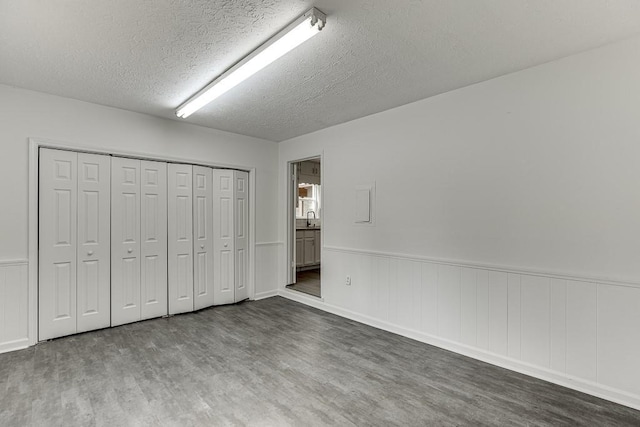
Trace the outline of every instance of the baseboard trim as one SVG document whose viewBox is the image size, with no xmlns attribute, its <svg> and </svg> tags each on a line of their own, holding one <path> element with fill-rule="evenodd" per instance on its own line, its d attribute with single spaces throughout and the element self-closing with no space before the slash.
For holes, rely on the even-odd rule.
<svg viewBox="0 0 640 427">
<path fill-rule="evenodd" d="M 281 289 L 278 293 L 279 296 L 352 320 L 383 330 L 428 344 L 497 366 L 543 380 L 638 410 L 640 410 L 640 396 L 628 393 L 624 391 L 574 377 L 555 371 L 528 364 L 521 361 L 486 351 L 403 327 L 333 305 L 326 303 L 321 299 L 303 296 L 295 292 Z"/>
<path fill-rule="evenodd" d="M 278 295 L 278 290 L 273 290 L 271 291 L 267 291 L 255 294 L 253 300 L 257 301 L 258 300 L 269 298 Z"/>
<path fill-rule="evenodd" d="M 29 347 L 29 339 L 27 338 L 20 339 L 3 343 L 0 343 L 0 354 L 13 351 L 24 349 Z"/>
</svg>

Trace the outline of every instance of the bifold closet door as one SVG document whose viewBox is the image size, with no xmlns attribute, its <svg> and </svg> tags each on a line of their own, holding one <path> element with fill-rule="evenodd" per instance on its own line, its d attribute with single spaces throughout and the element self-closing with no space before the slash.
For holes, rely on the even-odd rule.
<svg viewBox="0 0 640 427">
<path fill-rule="evenodd" d="M 190 165 L 169 163 L 168 168 L 168 277 L 169 299 L 169 314 L 174 314 L 194 311 L 193 295 L 194 286 L 193 281 L 193 213 L 192 190 L 193 184 L 192 171 L 193 167 Z"/>
<path fill-rule="evenodd" d="M 214 270 L 213 257 L 213 170 L 207 167 L 193 166 L 193 232 L 194 246 L 193 250 L 194 256 L 194 311 L 214 305 L 214 295 L 213 274 Z"/>
<path fill-rule="evenodd" d="M 39 162 L 39 254 L 39 341 L 76 333 L 76 302 L 77 226 L 77 153 L 50 149 L 40 149 Z"/>
<path fill-rule="evenodd" d="M 234 300 L 237 302 L 248 298 L 247 276 L 248 266 L 248 173 L 241 171 L 234 171 L 235 223 L 235 240 L 234 244 L 235 252 L 235 291 Z"/>
<path fill-rule="evenodd" d="M 141 274 L 141 319 L 146 319 L 168 315 L 167 254 L 167 166 L 166 162 L 141 161 Z"/>
<path fill-rule="evenodd" d="M 141 319 L 140 296 L 140 206 L 140 160 L 116 157 L 112 157 L 112 177 L 111 194 L 112 198 L 111 221 L 112 250 L 111 263 L 112 270 L 111 299 L 111 325 L 115 326 L 133 322 Z"/>
<path fill-rule="evenodd" d="M 235 297 L 234 234 L 234 193 L 233 188 L 234 170 L 214 169 L 214 253 L 215 257 L 214 262 L 215 269 L 214 274 L 214 299 L 216 305 L 234 303 Z"/>
<path fill-rule="evenodd" d="M 104 328 L 110 326 L 110 217 L 110 157 L 105 155 L 78 153 L 78 206 L 77 213 L 78 217 L 77 280 L 77 332 L 81 332 Z"/>
<path fill-rule="evenodd" d="M 39 315 L 39 341 L 109 326 L 109 275 L 110 271 L 109 234 L 109 192 L 110 158 L 102 155 L 80 154 L 68 151 L 42 148 L 39 154 L 39 271 L 38 283 Z"/>
</svg>

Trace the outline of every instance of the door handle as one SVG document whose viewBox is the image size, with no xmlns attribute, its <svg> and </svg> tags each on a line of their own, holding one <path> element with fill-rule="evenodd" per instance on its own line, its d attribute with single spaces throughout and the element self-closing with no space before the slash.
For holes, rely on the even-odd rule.
<svg viewBox="0 0 640 427">
<path fill-rule="evenodd" d="M 228 247 L 228 243 L 224 243 L 224 246 L 225 248 Z"/>
<path fill-rule="evenodd" d="M 202 249 L 204 249 L 205 245 L 203 244 L 201 244 L 200 247 Z"/>
<path fill-rule="evenodd" d="M 88 256 L 91 256 L 95 253 L 91 250 L 89 250 L 87 253 Z"/>
<path fill-rule="evenodd" d="M 130 253 L 134 252 L 133 251 L 133 249 L 132 248 L 128 248 L 127 252 Z"/>
</svg>

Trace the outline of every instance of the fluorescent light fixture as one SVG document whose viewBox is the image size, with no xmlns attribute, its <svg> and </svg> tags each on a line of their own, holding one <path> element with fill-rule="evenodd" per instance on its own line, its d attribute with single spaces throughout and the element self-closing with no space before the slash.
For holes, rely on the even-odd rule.
<svg viewBox="0 0 640 427">
<path fill-rule="evenodd" d="M 327 16 L 315 8 L 312 8 L 250 54 L 214 80 L 184 103 L 176 111 L 176 116 L 185 118 L 234 87 L 285 54 L 320 32 L 324 27 Z"/>
</svg>

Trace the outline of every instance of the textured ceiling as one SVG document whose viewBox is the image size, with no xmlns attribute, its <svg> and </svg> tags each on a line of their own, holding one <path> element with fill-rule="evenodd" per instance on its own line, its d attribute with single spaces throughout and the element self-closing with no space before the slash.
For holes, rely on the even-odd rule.
<svg viewBox="0 0 640 427">
<path fill-rule="evenodd" d="M 185 120 L 204 126 L 279 141 L 522 69 L 640 33 L 640 2 L 636 0 L 392 0 L 261 0 L 122 0 L 100 1 L 72 0 L 0 0 L 0 83 L 174 119 L 174 109 L 196 91 L 313 5 L 329 15 L 326 28 L 317 36 Z"/>
</svg>

